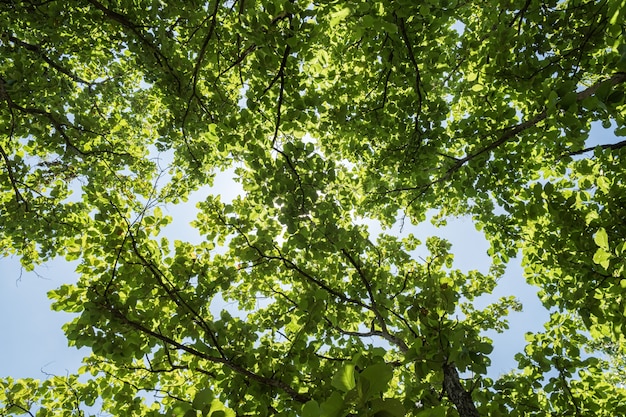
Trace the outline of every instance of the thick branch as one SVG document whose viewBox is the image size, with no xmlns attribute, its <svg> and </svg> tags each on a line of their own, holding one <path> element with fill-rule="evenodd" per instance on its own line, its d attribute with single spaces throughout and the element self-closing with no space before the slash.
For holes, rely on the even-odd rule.
<svg viewBox="0 0 626 417">
<path fill-rule="evenodd" d="M 128 17 L 108 8 L 96 0 L 86 0 L 97 9 L 104 13 L 106 17 L 118 23 L 135 34 L 140 41 L 152 51 L 159 64 L 163 62 L 169 72 L 175 80 L 177 84 L 178 90 L 180 93 L 181 87 L 181 83 L 169 61 L 161 51 L 157 45 L 151 41 L 140 31 L 139 26 L 131 21 Z"/>
<path fill-rule="evenodd" d="M 215 2 L 214 9 L 211 16 L 211 23 L 207 34 L 204 39 L 195 64 L 192 77 L 192 88 L 195 94 L 198 76 L 205 55 L 210 41 L 213 35 L 217 22 L 217 15 L 219 2 Z"/>
<path fill-rule="evenodd" d="M 16 197 L 16 201 L 19 203 L 20 201 L 24 203 L 26 211 L 29 211 L 29 203 L 21 193 L 17 184 L 17 180 L 15 177 L 10 159 L 4 148 L 0 146 L 0 154 L 6 165 L 9 178 Z M 4 79 L 0 78 L 0 99 L 3 99 L 6 103 L 10 114 L 11 122 L 9 136 L 11 140 L 15 129 L 15 116 L 13 113 L 12 101 L 5 88 L 5 83 Z"/>
<path fill-rule="evenodd" d="M 149 335 L 166 344 L 173 346 L 177 349 L 211 362 L 221 364 L 246 377 L 261 384 L 281 389 L 289 395 L 296 401 L 302 403 L 306 402 L 310 399 L 282 381 L 262 376 L 250 371 L 228 359 L 209 355 L 199 351 L 192 347 L 181 343 L 167 336 L 153 330 L 140 323 L 131 320 L 114 307 L 108 306 L 103 306 L 117 319 L 142 333 Z"/>
<path fill-rule="evenodd" d="M 297 264 L 284 256 L 278 248 L 273 248 L 278 252 L 278 256 L 274 255 L 269 255 L 250 242 L 247 235 L 237 225 L 227 222 L 222 216 L 218 214 L 219 220 L 226 226 L 234 228 L 246 241 L 247 246 L 257 252 L 260 258 L 271 260 L 279 261 L 287 268 L 297 272 L 308 281 L 331 294 L 340 300 L 346 303 L 353 304 L 371 311 L 371 306 L 368 305 L 357 299 L 351 298 L 339 291 L 332 288 L 320 279 L 315 277 L 303 269 Z"/>
<path fill-rule="evenodd" d="M 94 84 L 79 77 L 53 60 L 45 54 L 40 45 L 35 45 L 27 43 L 19 39 L 12 35 L 9 35 L 8 39 L 12 42 L 21 47 L 38 55 L 49 65 L 61 73 L 65 75 L 74 81 L 78 83 L 85 84 L 90 86 Z"/>
<path fill-rule="evenodd" d="M 108 149 L 96 149 L 89 151 L 85 151 L 77 147 L 72 141 L 66 132 L 66 128 L 71 128 L 81 133 L 88 133 L 104 137 L 105 134 L 88 130 L 67 120 L 60 121 L 58 116 L 65 117 L 61 115 L 56 115 L 48 111 L 37 108 L 21 106 L 12 101 L 11 104 L 12 108 L 26 114 L 45 117 L 64 140 L 66 147 L 66 151 L 71 150 L 82 156 L 91 155 L 98 155 L 107 154 L 122 157 L 130 156 L 130 154 L 123 152 L 118 152 Z"/>
<path fill-rule="evenodd" d="M 563 369 L 560 365 L 559 361 L 557 361 L 556 366 L 559 373 L 559 377 L 566 391 L 570 401 L 574 407 L 575 411 L 575 417 L 581 417 L 581 411 L 576 398 L 573 394 L 571 390 L 570 385 L 567 380 Z"/>
<path fill-rule="evenodd" d="M 460 417 L 479 417 L 479 414 L 475 406 L 471 397 L 471 393 L 465 390 L 461 384 L 458 372 L 454 364 L 445 363 L 443 366 L 444 380 L 443 384 L 446 394 L 450 400 L 455 406 Z"/>
<path fill-rule="evenodd" d="M 24 203 L 24 207 L 26 211 L 29 211 L 29 203 L 21 193 L 17 185 L 17 182 L 13 172 L 13 169 L 9 158 L 4 149 L 0 146 L 0 154 L 6 165 L 9 178 L 10 182 L 15 194 L 16 200 L 18 203 L 20 202 Z"/>
<path fill-rule="evenodd" d="M 29 408 L 26 408 L 14 402 L 8 402 L 7 405 L 6 409 L 8 410 L 12 408 L 13 407 L 17 408 L 22 411 L 22 412 L 27 414 L 32 417 L 35 417 L 34 413 L 33 415 Z"/>
<path fill-rule="evenodd" d="M 406 30 L 405 23 L 403 18 L 398 18 L 398 26 L 407 50 L 409 58 L 415 72 L 415 81 L 414 90 L 417 95 L 418 99 L 418 107 L 416 111 L 415 118 L 415 132 L 418 132 L 419 121 L 419 117 L 420 117 L 423 99 L 421 88 L 421 77 L 419 67 L 416 60 L 410 40 L 410 39 Z"/>
<path fill-rule="evenodd" d="M 370 310 L 374 313 L 382 331 L 376 331 L 374 330 L 370 333 L 379 335 L 400 348 L 405 353 L 408 349 L 408 348 L 405 342 L 389 332 L 384 318 L 380 312 L 373 293 L 372 287 L 364 271 L 354 257 L 346 250 L 342 248 L 341 253 L 347 258 L 349 262 L 356 270 L 362 282 L 365 287 L 371 302 L 371 306 Z"/>
<path fill-rule="evenodd" d="M 592 147 L 590 147 L 577 151 L 570 152 L 565 155 L 571 156 L 580 155 L 588 152 L 593 151 L 598 147 L 602 149 L 610 149 L 612 150 L 619 149 L 626 146 L 626 140 L 624 140 L 619 142 L 611 144 L 607 144 L 599 145 Z"/>
<path fill-rule="evenodd" d="M 158 284 L 166 293 L 173 302 L 182 309 L 188 311 L 193 317 L 194 322 L 198 325 L 211 340 L 213 345 L 223 359 L 227 358 L 217 339 L 214 332 L 209 325 L 199 313 L 182 297 L 166 282 L 167 278 L 164 273 L 142 254 L 138 247 L 138 243 L 131 229 L 131 225 L 123 216 L 120 210 L 114 204 L 114 206 L 121 218 L 123 218 L 127 225 L 127 234 L 131 241 L 133 251 L 140 260 L 142 264 L 152 275 L 156 280 Z"/>
<path fill-rule="evenodd" d="M 229 71 L 233 68 L 240 65 L 251 53 L 255 52 L 258 48 L 257 43 L 251 43 L 247 48 L 238 54 L 236 59 L 229 65 L 224 70 L 220 71 L 216 78 L 218 79 Z M 290 19 L 292 15 L 286 12 L 282 12 L 273 18 L 268 26 L 271 27 L 277 23 L 281 21 L 286 19 Z M 240 8 L 239 14 L 243 14 L 243 1 Z M 267 33 L 268 28 L 260 28 L 265 33 Z M 238 41 L 239 44 L 239 38 Z"/>
<path fill-rule="evenodd" d="M 233 68 L 241 64 L 246 58 L 247 57 L 257 49 L 257 45 L 255 44 L 251 44 L 237 56 L 237 58 L 226 68 L 219 73 L 217 77 L 218 79 L 229 71 Z"/>
<path fill-rule="evenodd" d="M 327 323 L 342 334 L 349 336 L 353 336 L 361 338 L 366 337 L 371 337 L 375 336 L 380 337 L 384 339 L 392 344 L 396 346 L 404 353 L 408 352 L 408 347 L 404 341 L 393 335 L 387 332 L 382 331 L 378 330 L 371 330 L 367 332 L 348 331 L 332 325 L 329 319 L 325 319 Z"/>
<path fill-rule="evenodd" d="M 520 133 L 536 125 L 547 118 L 548 114 L 546 109 L 533 118 L 505 130 L 503 134 L 495 141 L 483 148 L 458 160 L 457 163 L 447 172 L 455 171 L 463 165 L 476 157 L 492 150 L 498 147 L 508 141 L 514 138 Z M 606 80 L 599 81 L 593 85 L 577 94 L 576 101 L 579 102 L 589 97 L 593 96 L 596 92 L 603 84 L 607 83 L 611 86 L 626 82 L 626 73 L 619 73 Z"/>
<path fill-rule="evenodd" d="M 455 159 L 456 162 L 442 175 L 424 185 L 419 186 L 398 188 L 385 192 L 397 192 L 421 190 L 421 193 L 412 200 L 410 204 L 426 192 L 429 187 L 440 183 L 448 179 L 457 171 L 467 163 L 479 156 L 489 152 L 497 148 L 507 142 L 517 137 L 517 135 L 530 128 L 535 126 L 548 117 L 548 110 L 544 111 L 536 115 L 531 119 L 503 130 L 499 138 L 486 146 L 473 153 L 469 154 L 462 158 Z M 593 85 L 577 94 L 576 101 L 579 102 L 594 95 L 600 87 L 606 83 L 613 86 L 626 82 L 626 73 L 620 72 L 607 79 L 599 81 Z M 621 143 L 605 146 L 615 148 L 623 146 Z M 571 155 L 582 153 L 591 150 L 588 149 L 572 153 Z"/>
<path fill-rule="evenodd" d="M 277 113 L 274 132 L 272 142 L 272 148 L 275 144 L 277 139 L 281 121 L 281 110 L 283 102 L 285 82 L 285 74 L 284 74 L 287 62 L 288 57 L 290 53 L 290 49 L 289 45 L 287 45 L 283 54 L 279 69 L 277 73 L 268 85 L 261 94 L 261 97 L 267 93 L 271 89 L 278 79 L 280 79 L 280 84 L 278 100 L 277 107 Z"/>
<path fill-rule="evenodd" d="M 203 100 L 198 93 L 197 87 L 199 72 L 207 50 L 209 43 L 213 36 L 217 22 L 217 13 L 219 9 L 219 2 L 215 2 L 214 9 L 210 17 L 211 21 L 208 32 L 204 39 L 195 64 L 192 76 L 192 93 L 188 100 L 186 110 L 183 119 L 183 127 L 185 124 L 191 107 L 191 103 L 195 97 L 198 101 L 200 108 L 201 106 L 213 121 L 213 116 L 207 107 L 203 104 Z M 196 163 L 198 163 L 194 155 L 190 152 Z"/>
</svg>

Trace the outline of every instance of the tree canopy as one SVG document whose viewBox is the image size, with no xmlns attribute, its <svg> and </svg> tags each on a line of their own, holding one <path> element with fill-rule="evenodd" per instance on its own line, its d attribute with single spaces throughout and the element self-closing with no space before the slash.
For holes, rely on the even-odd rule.
<svg viewBox="0 0 626 417">
<path fill-rule="evenodd" d="M 229 0 L 225 1 L 81 0 L 11 0 L 0 3 L 0 253 L 18 256 L 26 271 L 57 257 L 78 261 L 79 280 L 49 293 L 53 309 L 78 313 L 63 329 L 71 346 L 91 348 L 79 373 L 43 379 L 0 379 L 0 415 L 213 416 L 545 416 L 626 416 L 626 388 L 615 366 L 625 355 L 626 147 L 626 78 L 626 0 L 473 1 L 441 0 Z M 511 257 L 521 256 L 526 280 L 540 289 L 541 300 L 552 313 L 544 331 L 526 335 L 527 346 L 516 357 L 519 370 L 498 376 L 487 374 L 492 344 L 485 331 L 505 331 L 507 312 L 521 308 L 513 296 L 480 309 L 472 301 L 493 291 Z M 436 237 L 371 234 L 363 221 L 376 221 L 386 227 L 432 221 L 442 224 L 453 216 L 468 216 L 489 241 L 490 272 L 455 270 L 449 242 Z M 173 219 L 163 213 L 231 168 L 245 193 L 229 202 L 213 194 L 197 206 L 195 226 L 203 242 L 170 241 L 163 230 Z M 430 252 L 424 259 L 414 255 L 420 244 Z M 215 310 L 226 299 L 238 308 Z M 604 133 L 591 142 L 591 128 Z"/>
</svg>

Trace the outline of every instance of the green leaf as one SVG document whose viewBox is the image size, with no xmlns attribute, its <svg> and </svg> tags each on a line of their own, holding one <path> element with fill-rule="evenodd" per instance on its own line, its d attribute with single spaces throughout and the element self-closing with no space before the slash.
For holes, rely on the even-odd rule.
<svg viewBox="0 0 626 417">
<path fill-rule="evenodd" d="M 321 412 L 319 404 L 315 400 L 311 400 L 309 401 L 303 405 L 302 410 L 302 417 L 319 417 Z"/>
<path fill-rule="evenodd" d="M 192 407 L 197 410 L 203 409 L 206 405 L 210 404 L 214 397 L 212 390 L 207 388 L 200 391 L 196 394 L 192 403 Z"/>
<path fill-rule="evenodd" d="M 356 385 L 354 372 L 354 368 L 355 368 L 353 364 L 346 364 L 337 372 L 335 374 L 332 379 L 331 385 L 336 388 L 344 392 L 347 392 L 353 389 Z"/>
<path fill-rule="evenodd" d="M 320 417 L 338 417 L 342 415 L 342 411 L 344 408 L 344 401 L 341 395 L 337 392 L 333 392 L 328 399 L 323 402 L 320 406 Z"/>
<path fill-rule="evenodd" d="M 368 385 L 367 389 L 364 394 L 364 399 L 368 399 L 378 394 L 385 392 L 389 383 L 393 376 L 393 370 L 390 365 L 383 363 L 377 363 L 369 366 L 359 374 L 359 383 L 363 380 L 367 381 Z"/>
<path fill-rule="evenodd" d="M 593 258 L 593 262 L 600 265 L 605 269 L 609 268 L 610 261 L 612 257 L 611 253 L 610 253 L 606 251 L 602 248 L 598 248 L 594 254 Z"/>
<path fill-rule="evenodd" d="M 195 415 L 195 411 L 190 410 L 190 409 L 189 405 L 185 404 L 178 404 L 180 405 L 175 406 L 172 411 L 172 415 L 178 417 L 185 417 L 189 414 L 186 413 L 193 412 Z"/>
<path fill-rule="evenodd" d="M 571 107 L 572 105 L 576 103 L 578 97 L 576 92 L 569 91 L 566 95 L 562 97 L 559 104 L 563 109 L 567 109 Z"/>
<path fill-rule="evenodd" d="M 478 343 L 476 350 L 481 353 L 486 354 L 490 354 L 493 350 L 493 345 L 490 343 L 485 342 L 482 342 Z"/>
<path fill-rule="evenodd" d="M 419 411 L 416 415 L 418 417 L 445 417 L 446 415 L 446 408 L 445 406 L 437 405 L 439 406 L 430 407 L 424 410 Z"/>
<path fill-rule="evenodd" d="M 400 400 L 393 398 L 389 398 L 385 399 L 376 399 L 372 400 L 371 405 L 371 411 L 374 417 L 402 417 L 406 415 L 406 411 Z"/>
<path fill-rule="evenodd" d="M 603 228 L 598 229 L 598 230 L 594 236 L 594 241 L 598 247 L 599 246 L 602 250 L 608 251 L 609 247 L 607 231 Z"/>
<path fill-rule="evenodd" d="M 344 7 L 330 15 L 330 24 L 331 28 L 337 26 L 340 22 L 344 20 L 350 15 L 351 11 L 351 9 L 347 7 Z"/>
</svg>

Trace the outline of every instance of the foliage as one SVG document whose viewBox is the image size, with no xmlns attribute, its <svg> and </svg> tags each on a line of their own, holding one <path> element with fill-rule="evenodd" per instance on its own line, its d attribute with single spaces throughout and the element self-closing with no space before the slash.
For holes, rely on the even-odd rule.
<svg viewBox="0 0 626 417">
<path fill-rule="evenodd" d="M 585 353 L 584 349 L 622 352 L 625 313 L 626 141 L 589 142 L 591 125 L 626 136 L 625 0 L 581 1 L 349 1 L 251 0 L 160 2 L 143 0 L 11 1 L 0 4 L 0 249 L 3 255 L 18 254 L 26 270 L 55 257 L 78 260 L 79 282 L 50 292 L 54 309 L 80 314 L 64 327 L 70 345 L 92 348 L 79 374 L 39 381 L 2 379 L 0 415 L 83 415 L 96 407 L 114 416 L 331 416 L 626 415 L 624 384 L 604 377 L 612 364 Z M 487 373 L 492 347 L 485 330 L 505 331 L 507 311 L 521 308 L 515 298 L 505 298 L 481 311 L 471 303 L 479 295 L 492 292 L 509 259 L 521 253 L 527 280 L 541 289 L 542 301 L 553 313 L 543 333 L 529 334 L 517 371 L 495 378 Z M 470 216 L 489 241 L 493 264 L 488 274 L 455 270 L 449 243 L 433 236 L 424 241 L 429 257 L 416 258 L 417 237 L 371 236 L 363 218 L 391 227 L 399 218 L 415 225 L 433 215 L 437 223 L 461 215 Z M 194 226 L 204 238 L 200 244 L 169 240 L 163 230 L 171 221 L 163 209 L 179 203 L 231 167 L 245 193 L 229 202 L 214 194 L 198 205 Z M 236 303 L 238 310 L 218 309 L 224 299 Z"/>
</svg>

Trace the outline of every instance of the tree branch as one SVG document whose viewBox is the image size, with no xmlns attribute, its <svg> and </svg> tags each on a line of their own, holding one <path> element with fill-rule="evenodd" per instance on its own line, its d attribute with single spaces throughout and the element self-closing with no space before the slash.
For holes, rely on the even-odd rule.
<svg viewBox="0 0 626 417">
<path fill-rule="evenodd" d="M 590 147 L 577 151 L 568 152 L 567 154 L 563 155 L 564 156 L 571 156 L 580 155 L 594 150 L 599 147 L 602 149 L 609 149 L 613 150 L 622 148 L 622 147 L 626 146 L 626 140 L 624 140 L 619 142 L 611 144 L 595 145 L 597 146 Z"/>
<path fill-rule="evenodd" d="M 406 343 L 401 339 L 390 333 L 387 327 L 385 319 L 382 315 L 379 310 L 369 281 L 361 267 L 354 257 L 345 249 L 341 249 L 341 253 L 347 258 L 349 262 L 356 270 L 365 287 L 371 302 L 371 306 L 370 310 L 374 313 L 381 328 L 381 331 L 373 331 L 390 342 L 397 346 L 405 353 L 408 349 Z"/>
<path fill-rule="evenodd" d="M 25 211 L 29 212 L 29 204 L 25 197 L 21 193 L 17 185 L 17 183 L 10 160 L 4 149 L 0 145 L 0 154 L 5 163 L 7 167 L 7 171 L 11 185 L 14 191 L 17 203 L 23 202 Z"/>
<path fill-rule="evenodd" d="M 87 81 L 81 78 L 74 74 L 69 70 L 54 61 L 46 55 L 40 45 L 36 45 L 30 44 L 19 39 L 12 35 L 8 35 L 8 39 L 17 45 L 40 56 L 41 58 L 53 68 L 65 75 L 74 81 L 78 83 L 84 84 L 88 86 L 91 86 L 95 84 L 94 82 Z"/>
<path fill-rule="evenodd" d="M 405 25 L 404 18 L 397 18 L 397 25 L 400 30 L 401 35 L 407 49 L 409 59 L 412 65 L 415 72 L 415 81 L 414 90 L 417 95 L 418 99 L 418 106 L 415 115 L 415 124 L 414 128 L 416 133 L 420 132 L 419 131 L 419 118 L 421 114 L 421 111 L 423 99 L 421 88 L 421 77 L 419 67 L 417 63 L 409 37 Z"/>
<path fill-rule="evenodd" d="M 211 118 L 213 121 L 213 116 L 203 103 L 202 99 L 198 93 L 197 89 L 198 75 L 210 41 L 213 35 L 217 22 L 217 13 L 219 9 L 219 1 L 215 1 L 214 9 L 210 17 L 211 23 L 207 34 L 204 39 L 195 64 L 192 75 L 192 93 L 188 100 L 186 110 L 183 119 L 183 126 L 185 125 L 191 106 L 193 99 L 196 98 L 199 104 Z M 197 160 L 195 162 L 199 164 Z"/>
<path fill-rule="evenodd" d="M 278 256 L 274 255 L 269 255 L 250 242 L 247 235 L 243 232 L 239 226 L 227 222 L 222 216 L 218 214 L 219 220 L 226 226 L 234 228 L 245 240 L 248 247 L 256 251 L 259 257 L 269 260 L 275 260 L 280 262 L 288 269 L 294 270 L 297 272 L 308 281 L 323 289 L 337 298 L 341 301 L 359 306 L 368 310 L 372 310 L 370 306 L 357 299 L 354 299 L 347 296 L 339 291 L 332 288 L 321 280 L 315 277 L 299 267 L 296 263 L 285 257 L 277 247 L 273 248 L 278 252 Z"/>
<path fill-rule="evenodd" d="M 203 353 L 191 346 L 186 345 L 151 329 L 142 324 L 128 318 L 118 309 L 108 303 L 99 303 L 99 305 L 105 309 L 121 322 L 144 334 L 151 336 L 156 339 L 175 348 L 207 361 L 224 365 L 237 373 L 249 378 L 261 384 L 281 389 L 289 395 L 297 402 L 304 403 L 308 401 L 309 397 L 298 392 L 298 391 L 282 381 L 262 376 L 255 373 L 235 363 L 231 360 L 223 357 L 214 356 Z M 96 290 L 94 288 L 94 292 L 99 295 Z"/>
<path fill-rule="evenodd" d="M 138 39 L 152 51 L 156 59 L 158 64 L 164 63 L 167 69 L 167 70 L 177 83 L 177 89 L 180 93 L 182 86 L 180 80 L 168 60 L 156 44 L 151 41 L 139 30 L 139 26 L 131 21 L 128 17 L 106 7 L 101 3 L 96 0 L 86 0 L 97 9 L 104 13 L 106 17 L 118 23 L 136 35 Z"/>
<path fill-rule="evenodd" d="M 444 390 L 450 400 L 455 406 L 460 417 L 480 417 L 478 412 L 474 404 L 470 393 L 463 388 L 456 368 L 454 364 L 444 363 L 443 367 L 444 379 L 443 384 Z"/>
<path fill-rule="evenodd" d="M 20 201 L 24 203 L 25 211 L 29 212 L 29 204 L 25 197 L 20 192 L 10 159 L 8 155 L 2 146 L 0 146 L 0 154 L 6 165 L 9 178 L 16 197 L 16 201 L 19 203 Z M 13 103 L 5 87 L 5 80 L 0 77 L 0 99 L 2 99 L 6 102 L 8 110 L 10 114 L 10 125 L 9 140 L 12 140 L 15 129 L 15 116 L 13 112 Z"/>
<path fill-rule="evenodd" d="M 562 367 L 559 360 L 556 360 L 555 363 L 557 369 L 559 373 L 559 378 L 561 381 L 569 398 L 570 401 L 574 407 L 575 411 L 575 417 L 581 417 L 581 411 L 578 402 L 576 398 L 573 394 L 571 390 L 570 385 L 567 380 Z"/>
<path fill-rule="evenodd" d="M 342 334 L 349 336 L 353 336 L 361 338 L 366 337 L 371 337 L 375 336 L 380 337 L 386 340 L 392 344 L 396 346 L 404 353 L 408 352 L 408 347 L 404 341 L 393 335 L 387 332 L 373 329 L 368 332 L 348 331 L 332 325 L 331 321 L 325 318 L 325 321 L 333 328 L 340 332 Z"/>
<path fill-rule="evenodd" d="M 281 111 L 283 100 L 284 94 L 285 80 L 285 76 L 284 72 L 286 67 L 287 60 L 290 52 L 290 48 L 288 44 L 285 49 L 281 62 L 279 70 L 275 76 L 270 83 L 262 93 L 261 96 L 265 95 L 266 92 L 270 90 L 277 80 L 280 78 L 280 86 L 278 99 L 277 106 L 277 112 L 274 132 L 272 142 L 272 147 L 274 147 L 277 139 L 281 121 Z"/>
<path fill-rule="evenodd" d="M 546 109 L 531 119 L 504 130 L 504 133 L 495 141 L 478 151 L 458 160 L 454 166 L 447 171 L 450 173 L 456 170 L 469 161 L 476 157 L 492 150 L 498 147 L 508 141 L 514 138 L 520 133 L 536 125 L 547 118 L 548 114 Z M 608 79 L 599 81 L 593 85 L 577 94 L 576 101 L 579 102 L 594 95 L 599 88 L 606 83 L 612 86 L 626 82 L 626 73 L 617 73 Z"/>
<path fill-rule="evenodd" d="M 182 297 L 170 287 L 170 283 L 166 282 L 167 278 L 163 272 L 142 254 L 138 247 L 138 243 L 131 229 L 131 225 L 122 214 L 120 210 L 112 203 L 120 216 L 125 222 L 127 226 L 127 234 L 130 238 L 133 251 L 140 260 L 143 266 L 147 268 L 155 279 L 161 288 L 165 291 L 167 295 L 178 307 L 191 313 L 193 320 L 203 331 L 210 339 L 213 345 L 223 359 L 227 358 L 214 332 L 204 318 Z"/>
<path fill-rule="evenodd" d="M 495 149 L 507 142 L 517 137 L 517 135 L 530 128 L 535 126 L 540 122 L 547 119 L 548 113 L 546 109 L 529 120 L 503 130 L 499 138 L 481 149 L 462 158 L 458 158 L 454 164 L 442 175 L 424 185 L 418 186 L 398 188 L 384 192 L 384 194 L 392 192 L 414 191 L 418 190 L 422 191 L 416 197 L 411 200 L 410 205 L 418 198 L 422 195 L 432 186 L 440 183 L 446 180 L 467 163 L 479 156 Z M 577 93 L 576 101 L 579 102 L 594 95 L 599 88 L 606 83 L 613 86 L 626 82 L 626 73 L 619 72 L 615 74 L 610 78 L 599 81 L 581 92 Z M 571 154 L 584 153 L 590 149 L 581 151 L 577 151 Z M 621 142 L 611 146 L 622 146 Z"/>
</svg>

